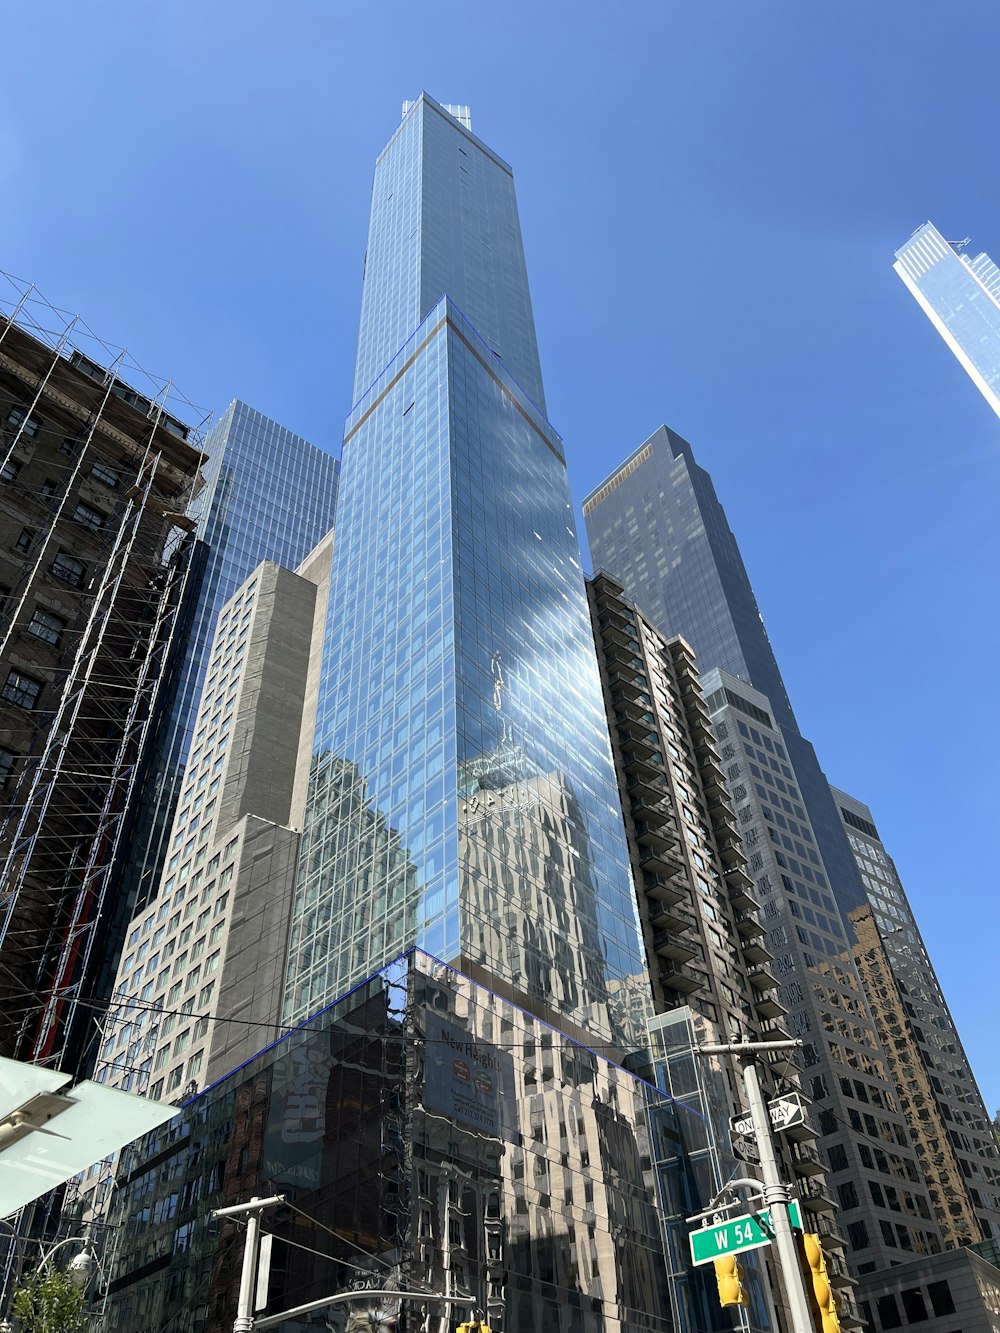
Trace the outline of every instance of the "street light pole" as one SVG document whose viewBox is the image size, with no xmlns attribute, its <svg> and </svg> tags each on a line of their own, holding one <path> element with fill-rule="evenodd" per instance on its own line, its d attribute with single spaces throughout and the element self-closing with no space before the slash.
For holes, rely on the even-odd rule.
<svg viewBox="0 0 1000 1333">
<path fill-rule="evenodd" d="M 247 1218 L 237 1312 L 233 1327 L 233 1333 L 254 1333 L 254 1305 L 260 1245 L 260 1214 L 265 1209 L 285 1203 L 285 1196 L 273 1196 L 265 1199 L 254 1195 L 248 1203 L 229 1206 L 214 1210 L 213 1217 L 220 1218 L 239 1216 Z"/>
<path fill-rule="evenodd" d="M 791 1317 L 791 1333 L 814 1333 L 815 1325 L 806 1290 L 789 1207 L 790 1188 L 781 1178 L 768 1109 L 761 1087 L 757 1066 L 757 1054 L 802 1046 L 801 1040 L 790 1039 L 786 1041 L 703 1044 L 696 1048 L 699 1054 L 732 1054 L 738 1057 L 749 1110 L 752 1116 L 759 1155 L 765 1205 L 769 1208 L 781 1274 Z"/>
</svg>

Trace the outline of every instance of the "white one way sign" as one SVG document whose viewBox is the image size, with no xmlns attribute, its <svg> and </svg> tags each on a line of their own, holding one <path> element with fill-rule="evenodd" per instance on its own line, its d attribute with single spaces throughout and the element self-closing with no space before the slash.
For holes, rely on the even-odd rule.
<svg viewBox="0 0 1000 1333">
<path fill-rule="evenodd" d="M 767 1105 L 772 1127 L 776 1131 L 785 1130 L 804 1123 L 806 1111 L 805 1104 L 800 1093 L 789 1093 L 773 1100 Z M 752 1136 L 754 1132 L 753 1117 L 748 1113 L 742 1113 L 730 1118 L 730 1130 L 732 1135 L 741 1136 Z"/>
</svg>

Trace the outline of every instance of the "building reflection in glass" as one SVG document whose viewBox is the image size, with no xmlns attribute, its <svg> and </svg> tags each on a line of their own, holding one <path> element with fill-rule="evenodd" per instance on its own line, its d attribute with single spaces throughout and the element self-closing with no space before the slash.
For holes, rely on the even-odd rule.
<svg viewBox="0 0 1000 1333">
<path fill-rule="evenodd" d="M 186 1105 L 169 1125 L 126 1151 L 115 1204 L 121 1237 L 112 1285 L 110 1326 L 124 1333 L 217 1333 L 233 1326 L 243 1234 L 210 1218 L 211 1209 L 258 1194 L 283 1193 L 291 1206 L 269 1213 L 265 1227 L 276 1235 L 268 1310 L 281 1310 L 337 1291 L 385 1287 L 471 1295 L 495 1333 L 671 1333 L 671 1318 L 645 1113 L 649 1086 L 429 956 L 414 950 Z M 444 1333 L 457 1323 L 439 1303 L 407 1302 L 399 1313 L 401 1330 Z M 285 1325 L 290 1331 L 344 1326 L 343 1308 Z"/>
<path fill-rule="evenodd" d="M 299 1022 L 411 946 L 447 960 L 569 1030 L 628 1051 L 642 1045 L 649 988 L 560 438 L 449 298 L 443 298 L 357 403 L 348 418 L 314 752 L 296 887 L 284 1017 Z M 400 839 L 413 873 L 408 874 L 372 840 L 360 811 L 364 804 Z M 470 803 L 480 790 L 507 790 L 506 812 L 490 825 L 487 798 Z M 481 902 L 501 895 L 502 937 L 479 914 Z M 496 847 L 503 843 L 511 853 L 503 884 Z M 560 923 L 573 923 L 574 935 L 566 941 Z"/>
</svg>

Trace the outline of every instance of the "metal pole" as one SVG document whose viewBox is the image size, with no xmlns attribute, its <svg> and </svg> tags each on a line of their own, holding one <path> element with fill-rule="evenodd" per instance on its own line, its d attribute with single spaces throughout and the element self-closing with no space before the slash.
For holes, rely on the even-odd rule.
<svg viewBox="0 0 1000 1333">
<path fill-rule="evenodd" d="M 254 1319 L 254 1306 L 260 1238 L 260 1207 L 252 1208 L 246 1213 L 246 1231 L 237 1312 L 233 1327 L 234 1333 L 253 1333 Z M 251 1206 L 260 1204 L 264 1201 L 258 1196 L 253 1196 L 250 1201 Z"/>
<path fill-rule="evenodd" d="M 738 1053 L 745 1091 L 754 1124 L 764 1188 L 764 1201 L 770 1212 L 781 1273 L 791 1316 L 791 1333 L 815 1333 L 815 1324 L 807 1296 L 789 1209 L 790 1189 L 781 1181 L 778 1162 L 773 1143 L 770 1118 L 761 1088 L 754 1053 Z"/>
</svg>

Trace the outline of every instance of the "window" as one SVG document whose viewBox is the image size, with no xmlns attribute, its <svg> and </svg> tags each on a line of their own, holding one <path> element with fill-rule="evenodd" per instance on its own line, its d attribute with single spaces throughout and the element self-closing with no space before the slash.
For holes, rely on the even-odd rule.
<svg viewBox="0 0 1000 1333">
<path fill-rule="evenodd" d="M 83 582 L 86 568 L 83 562 L 64 550 L 60 550 L 52 563 L 51 572 L 55 577 L 72 586 L 80 586 Z"/>
<path fill-rule="evenodd" d="M 14 544 L 14 549 L 19 552 L 26 553 L 30 548 L 34 535 L 33 531 L 27 528 L 23 528 Z"/>
<path fill-rule="evenodd" d="M 69 436 L 63 438 L 59 446 L 59 451 L 64 454 L 70 456 L 75 456 L 79 449 L 80 445 L 80 441 L 73 437 Z"/>
<path fill-rule="evenodd" d="M 100 529 L 103 525 L 106 516 L 100 511 L 79 500 L 72 514 L 73 519 L 82 525 L 94 530 Z"/>
<path fill-rule="evenodd" d="M 0 700 L 27 709 L 31 709 L 35 707 L 42 690 L 42 683 L 16 670 L 11 670 L 0 693 Z"/>
<path fill-rule="evenodd" d="M 0 468 L 0 478 L 6 481 L 15 481 L 21 470 L 22 464 L 18 461 L 7 457 Z"/>
<path fill-rule="evenodd" d="M 892 1329 L 902 1327 L 902 1322 L 894 1294 L 889 1294 L 876 1299 L 877 1316 L 882 1329 Z"/>
<path fill-rule="evenodd" d="M 926 1321 L 928 1317 L 922 1293 L 917 1287 L 909 1289 L 903 1289 L 900 1293 L 905 1314 L 909 1323 L 916 1323 Z"/>
<path fill-rule="evenodd" d="M 841 1207 L 845 1209 L 854 1208 L 858 1206 L 858 1199 L 856 1187 L 853 1182 L 847 1182 L 837 1187 Z"/>
<path fill-rule="evenodd" d="M 829 1157 L 830 1167 L 832 1171 L 839 1171 L 847 1169 L 849 1165 L 845 1147 L 839 1144 L 832 1146 L 829 1150 Z"/>
<path fill-rule="evenodd" d="M 27 627 L 27 632 L 39 639 L 53 646 L 59 645 L 66 622 L 63 618 L 39 606 L 35 606 L 32 618 Z"/>
<path fill-rule="evenodd" d="M 935 1316 L 944 1316 L 954 1314 L 956 1309 L 947 1280 L 928 1283 L 927 1290 Z"/>
<path fill-rule="evenodd" d="M 91 476 L 102 484 L 110 488 L 117 488 L 119 481 L 119 474 L 105 462 L 99 460 L 95 462 L 91 469 Z"/>
<path fill-rule="evenodd" d="M 0 747 L 0 787 L 2 787 L 12 775 L 14 770 L 17 758 L 17 754 L 13 751 L 5 747 Z"/>
<path fill-rule="evenodd" d="M 32 438 L 37 436 L 42 424 L 39 419 L 32 417 L 27 417 L 25 409 L 18 407 L 12 407 L 7 414 L 6 423 L 16 428 L 20 426 L 22 435 Z"/>
<path fill-rule="evenodd" d="M 870 1240 L 866 1224 L 862 1222 L 849 1223 L 847 1229 L 847 1236 L 850 1247 L 854 1250 L 865 1248 L 870 1245 Z"/>
</svg>

